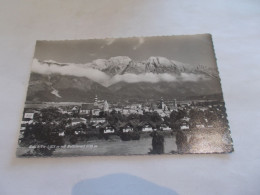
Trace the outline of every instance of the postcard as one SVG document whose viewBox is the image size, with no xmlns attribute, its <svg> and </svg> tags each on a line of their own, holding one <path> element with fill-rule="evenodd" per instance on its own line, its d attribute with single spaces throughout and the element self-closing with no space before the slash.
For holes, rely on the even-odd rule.
<svg viewBox="0 0 260 195">
<path fill-rule="evenodd" d="M 211 34 L 200 34 L 198 35 L 187 35 L 119 38 L 94 39 L 84 40 L 36 41 L 34 57 L 32 61 L 31 70 L 26 99 L 21 122 L 17 151 L 17 157 L 43 157 L 124 155 L 182 154 L 199 153 L 228 153 L 233 151 L 233 145 L 226 112 Z"/>
</svg>

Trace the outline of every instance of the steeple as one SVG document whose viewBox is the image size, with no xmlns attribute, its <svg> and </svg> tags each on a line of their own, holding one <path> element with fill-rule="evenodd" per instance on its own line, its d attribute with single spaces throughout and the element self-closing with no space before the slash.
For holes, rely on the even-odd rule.
<svg viewBox="0 0 260 195">
<path fill-rule="evenodd" d="M 174 99 L 173 104 L 174 107 L 177 108 L 177 103 L 176 99 Z"/>
<path fill-rule="evenodd" d="M 109 105 L 106 99 L 104 102 L 104 108 L 103 106 L 104 112 L 110 111 L 109 110 Z"/>
<path fill-rule="evenodd" d="M 94 106 L 98 106 L 98 99 L 96 94 L 94 101 Z"/>
</svg>

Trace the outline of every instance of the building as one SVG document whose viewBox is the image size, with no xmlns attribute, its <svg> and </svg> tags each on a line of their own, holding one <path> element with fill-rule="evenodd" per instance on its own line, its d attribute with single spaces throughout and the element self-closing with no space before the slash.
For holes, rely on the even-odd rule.
<svg viewBox="0 0 260 195">
<path fill-rule="evenodd" d="M 132 104 L 130 107 L 130 108 L 135 110 L 142 109 L 142 105 L 140 104 Z"/>
<path fill-rule="evenodd" d="M 25 111 L 24 114 L 24 119 L 33 119 L 34 117 L 34 112 L 35 114 L 34 110 L 30 109 L 29 109 Z"/>
<path fill-rule="evenodd" d="M 139 109 L 137 110 L 137 114 L 143 115 L 144 111 Z"/>
<path fill-rule="evenodd" d="M 155 111 L 162 117 L 168 116 L 167 115 L 164 111 L 160 109 L 156 109 Z"/>
<path fill-rule="evenodd" d="M 94 106 L 92 110 L 92 115 L 95 116 L 99 116 L 101 111 L 101 110 L 98 106 L 94 104 Z"/>
<path fill-rule="evenodd" d="M 82 124 L 80 123 L 85 124 L 86 124 L 87 120 L 83 118 L 73 118 L 71 124 L 73 126 L 77 125 L 78 124 Z"/>
<path fill-rule="evenodd" d="M 160 109 L 164 111 L 168 110 L 168 109 L 165 103 L 164 102 L 163 98 L 162 97 L 158 106 L 158 109 Z"/>
<path fill-rule="evenodd" d="M 116 132 L 116 128 L 108 123 L 106 123 L 101 126 L 101 130 L 102 130 L 104 134 L 112 134 Z"/>
<path fill-rule="evenodd" d="M 106 119 L 104 118 L 91 118 L 90 121 L 90 123 L 95 123 L 96 124 L 101 123 L 105 123 L 106 121 Z"/>
<path fill-rule="evenodd" d="M 78 113 L 79 111 L 79 107 L 78 106 L 74 106 L 71 110 L 72 113 Z"/>
<path fill-rule="evenodd" d="M 92 114 L 94 116 L 99 116 L 101 111 L 108 112 L 109 112 L 109 105 L 107 101 L 102 100 L 98 100 L 97 96 L 95 96 L 94 101 L 94 103 L 88 103 L 82 104 L 81 108 L 79 112 L 80 115 L 88 115 Z"/>
<path fill-rule="evenodd" d="M 141 131 L 146 132 L 150 132 L 156 130 L 155 126 L 156 125 L 150 122 L 142 122 L 138 125 L 141 129 Z"/>
<path fill-rule="evenodd" d="M 92 129 L 98 129 L 103 125 L 100 123 L 93 123 L 91 126 Z"/>
<path fill-rule="evenodd" d="M 173 101 L 173 105 L 176 109 L 177 107 L 177 100 L 175 98 Z"/>
<path fill-rule="evenodd" d="M 160 127 L 160 130 L 164 131 L 168 131 L 172 130 L 167 123 L 163 122 L 165 123 L 161 123 L 159 129 Z"/>
<path fill-rule="evenodd" d="M 33 122 L 34 121 L 27 118 L 25 120 L 21 121 L 21 125 L 32 124 Z"/>
<path fill-rule="evenodd" d="M 65 132 L 63 131 L 62 131 L 57 134 L 61 137 L 64 137 L 65 136 Z"/>
<path fill-rule="evenodd" d="M 123 109 L 122 110 L 122 114 L 125 115 L 129 115 L 130 113 L 130 108 L 125 108 Z"/>
<path fill-rule="evenodd" d="M 184 120 L 180 126 L 180 130 L 186 130 L 190 128 L 188 123 L 185 121 Z"/>
<path fill-rule="evenodd" d="M 88 115 L 92 112 L 91 111 L 94 107 L 94 105 L 92 104 L 82 104 L 82 106 L 81 106 L 79 114 L 82 115 Z"/>
<path fill-rule="evenodd" d="M 107 101 L 105 99 L 103 109 L 104 112 L 109 112 L 109 105 Z"/>
<path fill-rule="evenodd" d="M 134 125 L 130 122 L 126 122 L 128 123 L 123 123 L 120 125 L 120 129 L 123 133 L 132 132 L 134 131 Z"/>
<path fill-rule="evenodd" d="M 179 110 L 178 109 L 177 100 L 175 99 L 174 98 L 173 102 L 168 105 L 168 109 L 172 111 L 174 110 L 175 111 Z"/>
</svg>

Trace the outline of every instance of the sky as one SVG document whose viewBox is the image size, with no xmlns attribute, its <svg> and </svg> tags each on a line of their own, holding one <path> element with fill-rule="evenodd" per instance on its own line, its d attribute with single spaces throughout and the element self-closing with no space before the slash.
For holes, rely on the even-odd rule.
<svg viewBox="0 0 260 195">
<path fill-rule="evenodd" d="M 161 56 L 173 60 L 189 64 L 199 65 L 198 64 L 210 67 L 216 68 L 216 62 L 211 35 L 207 34 L 202 34 L 200 35 L 183 35 L 169 36 L 147 37 L 115 38 L 103 39 L 75 40 L 51 41 L 37 41 L 35 51 L 34 58 L 35 58 L 41 61 L 48 60 L 52 60 L 64 63 L 74 63 L 79 64 L 91 62 L 97 59 L 108 59 L 117 56 L 127 56 L 134 60 L 142 61 L 147 59 L 151 56 Z"/>
</svg>

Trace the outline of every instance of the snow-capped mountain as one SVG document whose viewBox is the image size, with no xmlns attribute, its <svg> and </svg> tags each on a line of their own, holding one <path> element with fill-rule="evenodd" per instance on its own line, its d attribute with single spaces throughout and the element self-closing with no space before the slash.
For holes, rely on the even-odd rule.
<svg viewBox="0 0 260 195">
<path fill-rule="evenodd" d="M 97 59 L 89 63 L 83 64 L 60 63 L 53 61 L 44 61 L 39 63 L 53 65 L 67 66 L 72 65 L 76 65 L 83 68 L 99 70 L 111 76 L 120 75 L 128 73 L 134 74 L 155 73 L 159 74 L 162 73 L 168 73 L 176 75 L 180 75 L 182 73 L 186 73 L 203 74 L 212 77 L 218 78 L 218 73 L 216 69 L 211 68 L 201 65 L 193 65 L 187 64 L 172 60 L 170 60 L 164 57 L 160 57 L 150 56 L 147 60 L 139 61 L 133 60 L 126 56 L 116 56 L 118 57 L 113 57 L 109 59 Z"/>
<path fill-rule="evenodd" d="M 32 66 L 32 72 L 29 84 L 27 96 L 27 101 L 82 101 L 93 98 L 97 95 L 109 100 L 120 98 L 124 99 L 136 97 L 141 98 L 151 97 L 156 98 L 165 97 L 170 98 L 216 94 L 221 94 L 221 89 L 218 77 L 218 73 L 216 69 L 210 68 L 200 65 L 190 65 L 175 61 L 162 57 L 150 57 L 146 60 L 140 61 L 133 60 L 126 56 L 119 56 L 108 59 L 98 59 L 86 64 L 60 63 L 53 61 L 39 61 L 35 59 Z"/>
</svg>

